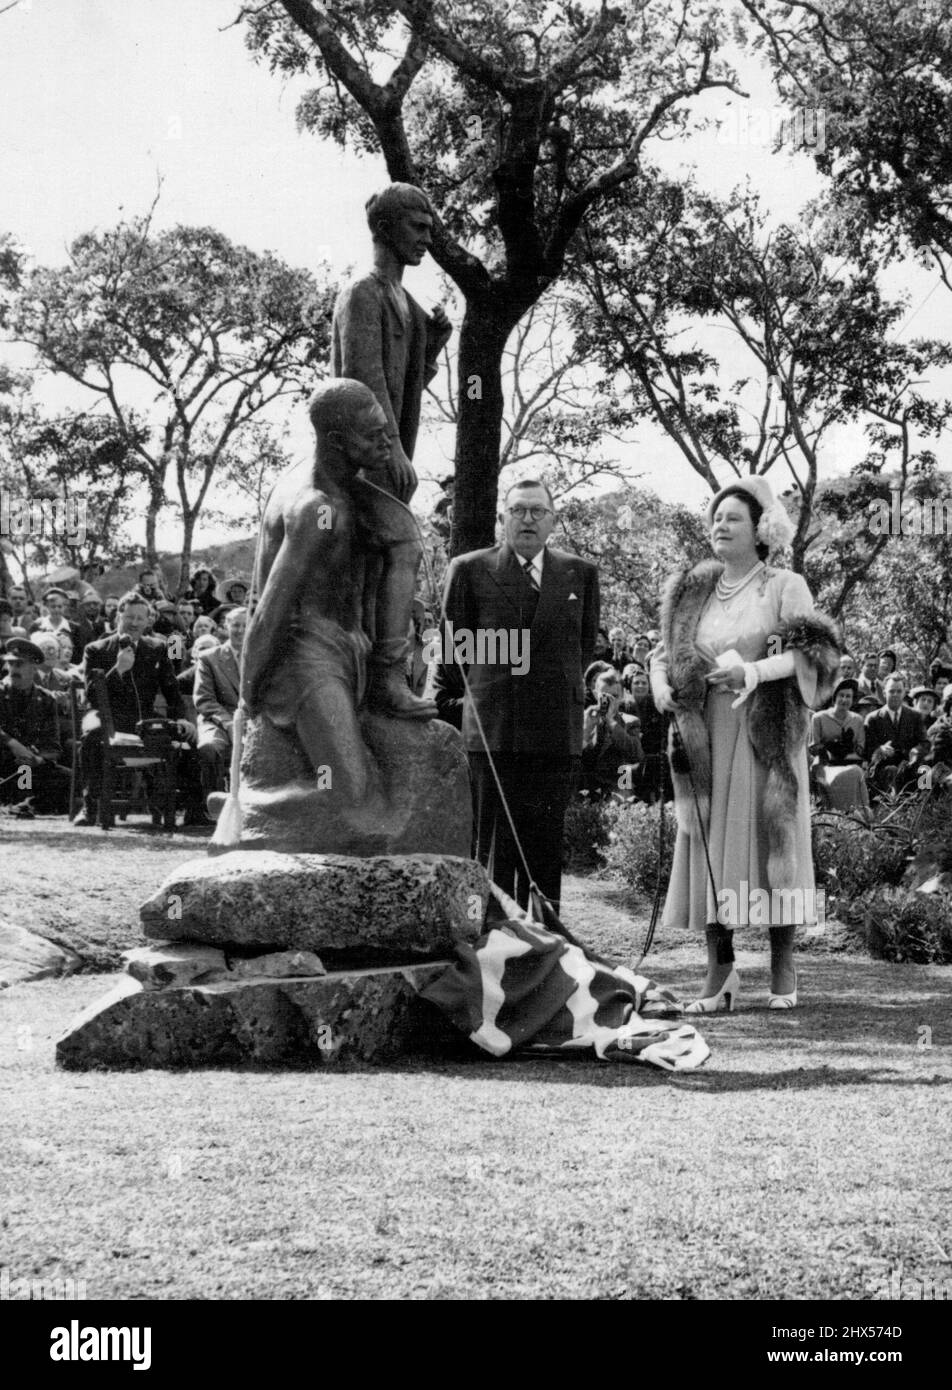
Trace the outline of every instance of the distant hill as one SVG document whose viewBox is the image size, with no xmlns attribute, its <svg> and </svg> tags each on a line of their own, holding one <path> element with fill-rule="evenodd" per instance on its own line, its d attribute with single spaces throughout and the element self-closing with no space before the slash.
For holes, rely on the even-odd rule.
<svg viewBox="0 0 952 1390">
<path fill-rule="evenodd" d="M 241 578 L 250 583 L 252 573 L 256 540 L 252 536 L 201 549 L 193 554 L 190 573 L 200 568 L 208 568 L 218 581 Z M 139 575 L 146 566 L 144 560 L 124 567 L 109 570 L 96 581 L 94 586 L 102 597 L 120 596 L 135 586 Z M 175 554 L 160 554 L 160 563 L 169 593 L 173 596 L 177 593 L 180 559 Z M 35 579 L 31 577 L 31 586 L 36 596 L 42 595 L 47 579 Z M 65 588 L 75 587 L 67 581 Z"/>
</svg>

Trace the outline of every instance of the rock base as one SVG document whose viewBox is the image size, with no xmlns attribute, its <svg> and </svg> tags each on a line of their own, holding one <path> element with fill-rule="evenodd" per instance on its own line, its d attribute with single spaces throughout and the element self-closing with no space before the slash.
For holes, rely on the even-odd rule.
<svg viewBox="0 0 952 1390">
<path fill-rule="evenodd" d="M 359 857 L 415 853 L 468 857 L 471 848 L 472 808 L 468 762 L 459 732 L 441 720 L 400 720 L 365 711 L 360 716 L 360 732 L 379 776 L 379 799 L 365 806 L 349 804 L 333 776 L 333 766 L 318 777 L 306 758 L 294 733 L 277 728 L 268 718 L 251 718 L 245 729 L 240 798 L 244 820 L 240 848 L 347 855 Z"/>
<path fill-rule="evenodd" d="M 236 850 L 223 855 L 190 861 L 176 869 L 139 911 L 144 931 L 149 938 L 197 943 L 228 949 L 314 952 L 328 968 L 369 967 L 450 958 L 459 942 L 472 942 L 481 935 L 491 887 L 482 866 L 469 859 L 420 854 L 365 858 Z"/>
<path fill-rule="evenodd" d="M 85 1011 L 56 1044 L 57 1063 L 66 1069 L 185 1068 L 243 1065 L 294 1065 L 313 1067 L 352 1062 L 382 1062 L 410 1054 L 440 1053 L 459 1046 L 459 1035 L 418 993 L 446 970 L 447 962 L 350 972 L 315 977 L 252 979 L 150 989 L 128 974 L 116 989 Z"/>
</svg>

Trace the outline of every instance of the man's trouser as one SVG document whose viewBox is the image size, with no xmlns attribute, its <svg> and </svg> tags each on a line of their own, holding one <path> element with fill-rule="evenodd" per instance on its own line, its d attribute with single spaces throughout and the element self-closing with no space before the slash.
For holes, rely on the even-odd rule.
<svg viewBox="0 0 952 1390">
<path fill-rule="evenodd" d="M 493 761 L 533 880 L 558 913 L 560 900 L 564 817 L 579 763 L 578 757 L 528 754 L 493 753 Z M 527 908 L 529 901 L 529 879 L 519 856 L 486 753 L 468 752 L 472 779 L 474 819 L 474 856 L 483 864 L 493 882 Z"/>
</svg>

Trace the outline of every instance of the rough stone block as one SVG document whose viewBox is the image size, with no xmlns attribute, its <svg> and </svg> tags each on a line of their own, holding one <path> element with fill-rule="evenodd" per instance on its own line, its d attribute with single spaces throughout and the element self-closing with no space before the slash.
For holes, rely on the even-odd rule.
<svg viewBox="0 0 952 1390">
<path fill-rule="evenodd" d="M 200 942 L 226 948 L 312 951 L 331 968 L 407 963 L 450 956 L 458 942 L 474 941 L 481 933 L 490 888 L 483 868 L 470 859 L 423 855 L 383 856 L 361 859 L 327 855 L 295 855 L 237 850 L 227 854 L 188 862 L 173 872 L 139 911 L 147 937 Z"/>
<path fill-rule="evenodd" d="M 85 1011 L 56 1044 L 57 1064 L 69 1069 L 136 1067 L 158 1068 L 253 1064 L 325 1065 L 341 1062 L 377 1062 L 408 1054 L 442 1049 L 457 1036 L 431 1005 L 417 996 L 448 967 L 446 961 L 409 967 L 368 970 L 297 979 L 232 981 L 150 991 L 126 974 L 117 988 Z"/>
<path fill-rule="evenodd" d="M 233 976 L 244 979 L 324 976 L 327 972 L 320 958 L 311 951 L 282 951 L 231 959 L 231 969 Z"/>
<path fill-rule="evenodd" d="M 25 981 L 70 973 L 80 965 L 79 957 L 26 929 L 0 918 L 0 989 Z"/>
<path fill-rule="evenodd" d="M 185 985 L 204 979 L 219 978 L 228 974 L 228 965 L 223 951 L 211 946 L 187 943 L 165 943 L 159 945 L 136 948 L 123 953 L 126 972 L 148 989 L 157 989 Z"/>
<path fill-rule="evenodd" d="M 338 783 L 320 786 L 293 733 L 276 728 L 268 719 L 251 718 L 245 727 L 240 794 L 244 822 L 240 848 L 360 856 L 419 853 L 465 856 L 471 851 L 472 803 L 468 762 L 459 732 L 441 720 L 414 721 L 389 718 L 365 709 L 360 716 L 361 734 L 379 774 L 382 803 L 371 807 L 351 804 Z"/>
</svg>

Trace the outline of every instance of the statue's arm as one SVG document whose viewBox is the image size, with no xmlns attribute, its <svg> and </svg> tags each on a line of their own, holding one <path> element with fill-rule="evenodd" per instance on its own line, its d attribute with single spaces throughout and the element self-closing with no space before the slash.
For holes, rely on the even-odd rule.
<svg viewBox="0 0 952 1390">
<path fill-rule="evenodd" d="M 320 534 L 315 527 L 308 528 L 305 522 L 311 511 L 307 510 L 288 520 L 282 541 L 247 629 L 242 658 L 242 701 L 252 714 L 257 713 L 264 684 L 282 655 L 298 596 L 320 547 Z"/>
</svg>

